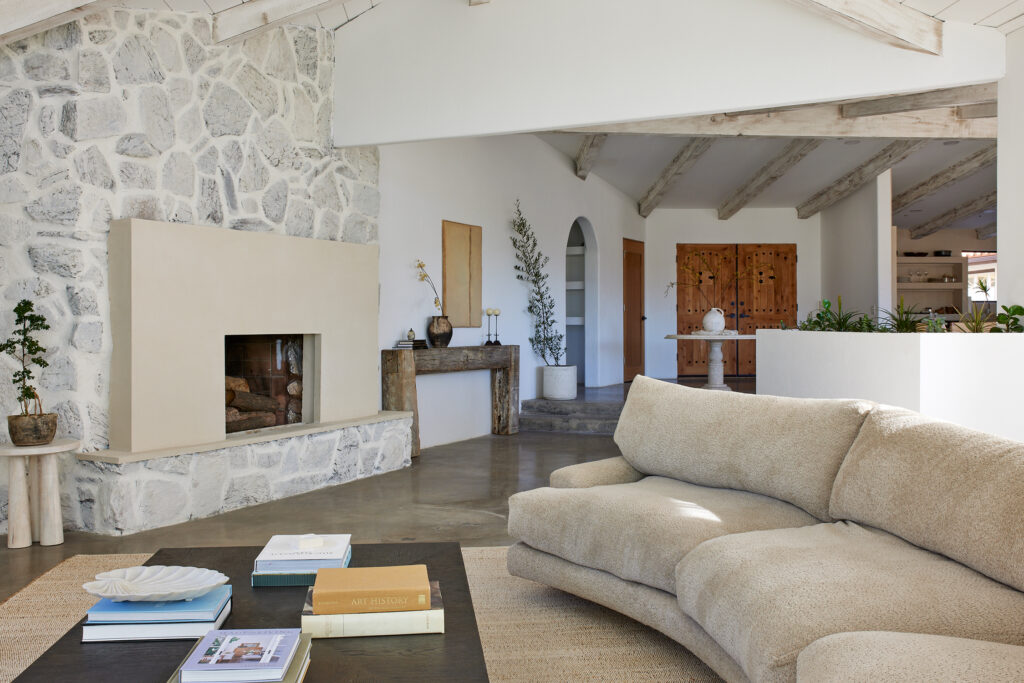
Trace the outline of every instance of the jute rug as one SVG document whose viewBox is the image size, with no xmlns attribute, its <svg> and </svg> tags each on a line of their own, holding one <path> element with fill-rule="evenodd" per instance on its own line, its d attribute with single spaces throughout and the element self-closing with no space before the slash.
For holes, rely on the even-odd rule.
<svg viewBox="0 0 1024 683">
<path fill-rule="evenodd" d="M 487 668 L 492 681 L 564 682 L 569 681 L 675 681 L 702 683 L 718 683 L 721 679 L 687 650 L 665 636 L 615 612 L 567 594 L 507 574 L 505 548 L 463 548 L 465 562 Z M 76 555 L 49 571 L 0 606 L 0 683 L 9 683 L 82 618 L 95 600 L 81 589 L 81 584 L 103 571 L 141 564 L 151 556 L 147 554 Z"/>
</svg>

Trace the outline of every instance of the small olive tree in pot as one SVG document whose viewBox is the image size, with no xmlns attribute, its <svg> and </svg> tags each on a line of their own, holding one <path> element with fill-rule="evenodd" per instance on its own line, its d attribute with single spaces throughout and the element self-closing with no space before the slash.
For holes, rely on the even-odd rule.
<svg viewBox="0 0 1024 683">
<path fill-rule="evenodd" d="M 14 371 L 12 383 L 18 387 L 18 398 L 21 409 L 20 414 L 8 416 L 8 429 L 12 442 L 18 446 L 31 446 L 48 444 L 54 439 L 57 426 L 57 414 L 43 412 L 40 398 L 35 387 L 29 383 L 34 379 L 31 364 L 43 368 L 49 365 L 42 355 L 46 351 L 32 335 L 32 333 L 49 329 L 45 316 L 35 313 L 33 303 L 26 299 L 19 302 L 14 309 L 16 320 L 11 336 L 0 344 L 0 351 L 12 356 L 21 367 Z"/>
<path fill-rule="evenodd" d="M 534 332 L 528 339 L 532 349 L 544 362 L 542 382 L 542 396 L 547 399 L 570 400 L 577 396 L 577 367 L 560 364 L 565 354 L 564 335 L 559 331 L 555 314 L 555 303 L 548 284 L 548 275 L 544 270 L 550 259 L 541 252 L 531 225 L 522 214 L 518 199 L 512 224 L 513 234 L 511 238 L 518 263 L 514 265 L 517 279 L 529 284 L 529 293 L 527 309 L 531 316 Z"/>
</svg>

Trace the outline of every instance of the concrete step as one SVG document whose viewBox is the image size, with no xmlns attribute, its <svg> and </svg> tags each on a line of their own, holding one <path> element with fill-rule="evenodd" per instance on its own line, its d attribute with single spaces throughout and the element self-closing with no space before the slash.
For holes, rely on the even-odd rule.
<svg viewBox="0 0 1024 683">
<path fill-rule="evenodd" d="M 618 416 L 594 416 L 578 414 L 555 414 L 535 412 L 521 412 L 520 417 L 520 431 L 531 431 L 573 433 L 610 435 L 614 433 L 618 420 Z"/>
<path fill-rule="evenodd" d="M 534 413 L 552 415 L 571 415 L 591 417 L 618 418 L 623 408 L 624 402 L 602 401 L 585 402 L 576 400 L 572 401 L 564 401 L 541 399 L 522 400 L 521 411 L 525 413 Z"/>
</svg>

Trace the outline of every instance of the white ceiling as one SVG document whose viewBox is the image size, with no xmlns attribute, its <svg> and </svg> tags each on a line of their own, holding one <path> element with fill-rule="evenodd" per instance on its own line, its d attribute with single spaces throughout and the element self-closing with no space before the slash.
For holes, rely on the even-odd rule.
<svg viewBox="0 0 1024 683">
<path fill-rule="evenodd" d="M 944 21 L 955 21 L 994 27 L 1007 34 L 1011 33 L 1024 27 L 1024 0 L 901 0 L 901 3 Z"/>
<path fill-rule="evenodd" d="M 689 172 L 672 184 L 658 208 L 716 208 L 790 142 L 789 138 L 722 137 L 718 139 Z M 859 140 L 826 140 L 785 175 L 750 203 L 749 207 L 793 208 L 864 162 L 892 141 L 887 139 L 863 139 Z M 634 199 L 638 201 L 690 138 L 682 137 L 634 135 L 610 135 L 600 151 L 591 171 Z M 893 192 L 894 196 L 992 143 L 984 140 L 933 140 L 893 168 Z M 913 204 L 894 216 L 894 224 L 902 228 L 913 227 L 951 208 L 994 190 L 996 186 L 996 170 L 993 164 Z M 537 136 L 574 160 L 584 135 L 564 133 L 545 133 Z M 958 221 L 953 228 L 974 228 L 994 222 L 994 214 L 977 214 Z"/>
</svg>

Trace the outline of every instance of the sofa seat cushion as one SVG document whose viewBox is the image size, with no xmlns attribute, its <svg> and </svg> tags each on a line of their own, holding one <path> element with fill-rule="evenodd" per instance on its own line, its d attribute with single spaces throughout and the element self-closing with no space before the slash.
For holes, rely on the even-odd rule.
<svg viewBox="0 0 1024 683">
<path fill-rule="evenodd" d="M 647 477 L 637 482 L 580 489 L 542 488 L 516 494 L 509 499 L 509 533 L 531 547 L 583 566 L 608 572 L 622 579 L 634 581 L 672 593 L 675 589 L 675 566 L 683 556 L 705 540 L 726 534 L 752 530 L 799 526 L 818 523 L 816 519 L 793 505 L 764 496 L 740 491 L 703 487 L 662 477 Z"/>
<path fill-rule="evenodd" d="M 746 533 L 712 539 L 685 555 L 677 568 L 677 596 L 682 610 L 696 621 L 737 661 L 752 681 L 793 681 L 797 656 L 804 647 L 824 636 L 847 631 L 877 630 L 926 633 L 1024 645 L 1024 595 L 963 565 L 910 544 L 888 533 L 844 522 L 791 529 Z"/>
<path fill-rule="evenodd" d="M 849 632 L 831 635 L 816 641 L 799 653 L 797 663 L 797 682 L 802 683 L 931 683 L 937 681 L 985 681 L 991 683 L 1017 683 L 1024 680 L 1024 647 L 969 639 L 911 633 L 877 632 Z"/>
</svg>

